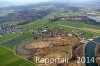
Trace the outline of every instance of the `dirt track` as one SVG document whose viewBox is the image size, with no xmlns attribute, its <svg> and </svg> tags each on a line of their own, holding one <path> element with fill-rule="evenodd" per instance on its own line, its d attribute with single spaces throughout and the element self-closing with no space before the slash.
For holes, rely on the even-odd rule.
<svg viewBox="0 0 100 66">
<path fill-rule="evenodd" d="M 88 31 L 98 33 L 100 33 L 100 30 L 98 30 L 90 28 L 80 28 L 69 26 L 58 24 L 59 26 L 68 27 L 74 29 L 76 29 Z"/>
</svg>

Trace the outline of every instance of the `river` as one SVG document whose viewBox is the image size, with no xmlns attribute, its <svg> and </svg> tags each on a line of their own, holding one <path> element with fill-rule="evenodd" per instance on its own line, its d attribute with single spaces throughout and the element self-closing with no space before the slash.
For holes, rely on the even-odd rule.
<svg viewBox="0 0 100 66">
<path fill-rule="evenodd" d="M 95 59 L 95 50 L 96 44 L 100 44 L 100 38 L 96 38 L 98 39 L 93 39 L 95 40 L 91 41 L 86 45 L 85 50 L 85 57 L 87 58 L 88 56 L 89 58 L 90 63 L 87 63 L 86 62 L 86 66 L 99 66 L 96 64 L 96 60 L 94 63 L 90 60 L 94 57 Z M 88 60 L 86 58 L 86 61 L 87 62 Z"/>
<path fill-rule="evenodd" d="M 88 16 L 89 18 L 94 20 L 99 23 L 100 23 L 100 16 Z"/>
</svg>

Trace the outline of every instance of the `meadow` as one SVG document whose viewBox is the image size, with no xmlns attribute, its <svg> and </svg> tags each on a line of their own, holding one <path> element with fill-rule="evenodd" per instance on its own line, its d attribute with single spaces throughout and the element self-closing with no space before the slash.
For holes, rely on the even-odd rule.
<svg viewBox="0 0 100 66">
<path fill-rule="evenodd" d="M 0 66 L 38 66 L 30 62 L 29 61 L 22 58 L 18 56 L 17 57 L 13 51 L 1 46 L 0 47 Z"/>
</svg>

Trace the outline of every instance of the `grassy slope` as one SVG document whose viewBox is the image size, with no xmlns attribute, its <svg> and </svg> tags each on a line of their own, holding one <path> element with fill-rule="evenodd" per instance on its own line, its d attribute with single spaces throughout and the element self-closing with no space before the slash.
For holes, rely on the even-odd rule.
<svg viewBox="0 0 100 66">
<path fill-rule="evenodd" d="M 14 54 L 14 52 L 8 49 L 1 46 L 0 47 L 0 66 L 37 66 L 35 65 L 30 62 L 19 57 Z"/>
</svg>

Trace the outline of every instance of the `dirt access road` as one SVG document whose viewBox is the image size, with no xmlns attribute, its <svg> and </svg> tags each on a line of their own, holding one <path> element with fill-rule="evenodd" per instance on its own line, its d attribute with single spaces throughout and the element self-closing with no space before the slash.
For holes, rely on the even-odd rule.
<svg viewBox="0 0 100 66">
<path fill-rule="evenodd" d="M 84 28 L 86 27 L 82 28 L 79 28 L 71 26 L 64 25 L 58 24 L 60 26 L 66 27 L 70 28 L 75 29 L 83 30 L 91 32 L 100 33 L 100 30 L 98 30 L 90 28 Z"/>
</svg>

